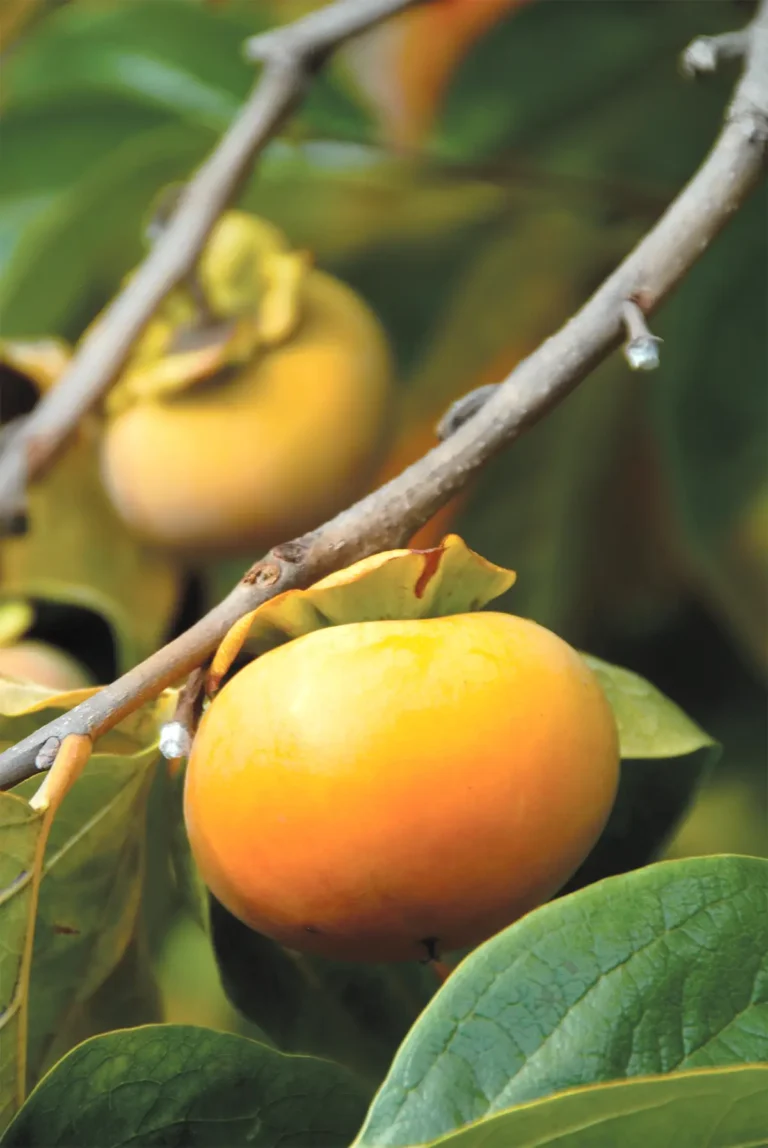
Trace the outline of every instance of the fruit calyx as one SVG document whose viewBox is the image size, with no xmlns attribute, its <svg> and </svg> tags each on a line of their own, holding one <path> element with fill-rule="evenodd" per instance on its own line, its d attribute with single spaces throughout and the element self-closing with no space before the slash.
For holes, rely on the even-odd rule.
<svg viewBox="0 0 768 1148">
<path fill-rule="evenodd" d="M 193 274 L 170 293 L 138 341 L 120 379 L 107 398 L 106 410 L 111 417 L 137 403 L 165 401 L 215 377 L 225 383 L 228 369 L 253 362 L 262 350 L 283 344 L 293 336 L 302 318 L 304 288 L 312 263 L 309 252 L 292 250 L 282 232 L 266 221 L 238 210 L 225 213 L 214 227 Z"/>
</svg>

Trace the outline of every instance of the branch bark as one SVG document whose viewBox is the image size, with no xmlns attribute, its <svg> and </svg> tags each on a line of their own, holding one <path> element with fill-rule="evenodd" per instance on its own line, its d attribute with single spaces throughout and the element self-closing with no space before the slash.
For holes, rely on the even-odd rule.
<svg viewBox="0 0 768 1148">
<path fill-rule="evenodd" d="M 253 162 L 302 97 L 314 73 L 334 48 L 385 18 L 414 4 L 417 0 L 339 0 L 291 24 L 250 39 L 245 47 L 249 57 L 265 65 L 253 92 L 209 158 L 186 186 L 158 241 L 123 291 L 116 297 L 80 345 L 64 375 L 19 427 L 8 435 L 0 449 L 0 527 L 24 511 L 26 483 L 50 461 L 85 413 L 99 401 L 121 370 L 137 337 L 167 294 L 192 271 L 210 231 L 248 173 Z"/>
<path fill-rule="evenodd" d="M 403 473 L 315 531 L 277 547 L 251 569 L 226 598 L 192 628 L 93 697 L 0 755 L 0 786 L 7 787 L 34 773 L 37 753 L 47 743 L 55 744 L 71 733 L 87 734 L 94 740 L 165 687 L 177 683 L 209 656 L 231 625 L 245 613 L 286 589 L 304 587 L 326 574 L 372 553 L 401 545 L 495 455 L 564 398 L 622 339 L 625 301 L 633 300 L 646 315 L 656 309 L 710 244 L 758 182 L 768 155 L 768 0 L 762 0 L 750 29 L 744 72 L 727 112 L 725 124 L 709 156 L 658 222 L 573 318 L 523 362 L 461 421 L 441 443 Z"/>
</svg>

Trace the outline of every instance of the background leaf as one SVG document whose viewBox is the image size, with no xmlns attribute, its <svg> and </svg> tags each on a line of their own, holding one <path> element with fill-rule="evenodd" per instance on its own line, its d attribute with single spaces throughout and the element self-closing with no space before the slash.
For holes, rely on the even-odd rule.
<svg viewBox="0 0 768 1148">
<path fill-rule="evenodd" d="M 56 813 L 45 848 L 37 909 L 29 993 L 27 1059 L 29 1076 L 36 1077 L 54 1041 L 65 1042 L 64 1034 L 93 995 L 121 961 L 134 935 L 143 874 L 146 797 L 157 753 L 158 726 L 173 705 L 173 696 L 164 695 L 108 735 Z M 26 801 L 41 784 L 34 776 L 0 798 L 9 831 L 0 834 L 0 911 L 6 947 L 2 983 L 5 1024 L 14 1026 L 16 1013 L 7 1008 L 17 997 L 18 965 L 27 931 L 31 865 L 42 819 L 32 814 Z M 61 695 L 38 687 L 5 685 L 0 692 L 0 739 L 16 740 L 56 713 L 69 708 L 90 690 Z M 7 1059 L 15 1059 L 16 1043 L 3 1037 L 3 1084 L 8 1082 Z"/>
<path fill-rule="evenodd" d="M 142 1143 L 143 1148 L 222 1148 L 280 1148 L 288 1143 L 315 1148 L 345 1148 L 365 1113 L 366 1093 L 354 1077 L 338 1066 L 310 1058 L 289 1057 L 245 1038 L 189 1026 L 158 1025 L 109 1034 L 89 1040 L 67 1056 L 36 1088 L 4 1138 L 5 1148 L 43 1142 L 53 1148 L 79 1143 L 114 1148 Z"/>
<path fill-rule="evenodd" d="M 131 940 L 136 923 L 143 877 L 146 799 L 153 766 L 157 758 L 157 747 L 151 746 L 129 757 L 96 754 L 58 812 L 48 841 L 37 919 L 30 990 L 28 1065 L 33 1080 L 45 1061 L 52 1044 L 120 961 Z M 40 782 L 32 778 L 13 791 L 28 796 Z"/>
<path fill-rule="evenodd" d="M 431 1140 L 457 1127 L 517 1104 L 579 1085 L 690 1068 L 768 1060 L 768 862 L 752 858 L 717 857 L 665 863 L 604 881 L 536 910 L 476 950 L 453 973 L 407 1037 L 375 1099 L 359 1141 L 361 1148 L 410 1145 Z"/>
<path fill-rule="evenodd" d="M 233 1004 L 284 1050 L 329 1056 L 358 1072 L 375 1084 L 383 1077 L 398 1046 L 438 986 L 433 969 L 414 963 L 383 965 L 329 961 L 292 952 L 248 928 L 211 897 L 210 908 L 212 938 L 224 988 Z"/>
<path fill-rule="evenodd" d="M 4 540 L 0 558 L 1 594 L 36 598 L 89 608 L 104 617 L 112 628 L 116 643 L 118 671 L 122 671 L 157 648 L 170 621 L 177 597 L 179 582 L 178 568 L 172 561 L 142 546 L 126 531 L 109 502 L 98 477 L 98 448 L 96 427 L 91 423 L 84 425 L 73 442 L 43 478 L 30 488 L 28 513 L 31 527 L 25 536 Z"/>
<path fill-rule="evenodd" d="M 715 742 L 677 706 L 650 683 L 629 670 L 611 665 L 592 656 L 584 655 L 585 660 L 596 675 L 610 703 L 617 721 L 622 759 L 668 758 L 684 756 L 703 749 L 714 749 Z"/>
<path fill-rule="evenodd" d="M 673 1140 L 682 1148 L 755 1148 L 763 1143 L 765 1106 L 768 1099 L 768 1065 L 682 1073 L 666 1077 L 631 1080 L 567 1092 L 542 1101 L 517 1107 L 434 1141 L 433 1148 L 506 1148 L 513 1143 L 516 1148 L 617 1148 L 643 1148 Z"/>
<path fill-rule="evenodd" d="M 43 829 L 43 816 L 30 809 L 27 803 L 12 795 L 4 793 L 0 795 L 0 833 L 2 837 L 2 849 L 0 853 L 0 919 L 2 923 L 0 950 L 0 1078 L 0 1131 L 8 1123 L 18 1104 L 20 1072 L 19 1055 L 23 1053 L 23 1031 L 24 1017 L 22 1003 L 29 987 L 24 982 L 24 954 L 28 939 L 32 901 L 36 894 L 33 875 L 40 836 Z"/>
</svg>

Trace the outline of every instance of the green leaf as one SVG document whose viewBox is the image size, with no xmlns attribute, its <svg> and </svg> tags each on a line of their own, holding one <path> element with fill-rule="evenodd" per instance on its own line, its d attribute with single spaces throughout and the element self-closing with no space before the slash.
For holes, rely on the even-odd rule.
<svg viewBox="0 0 768 1148">
<path fill-rule="evenodd" d="M 432 1142 L 432 1148 L 531 1148 L 640 1148 L 673 1143 L 681 1148 L 763 1148 L 766 1142 L 766 1111 L 768 1107 L 768 1066 L 745 1067 L 676 1074 L 671 1076 L 621 1082 L 577 1090 L 512 1109 Z"/>
<path fill-rule="evenodd" d="M 214 138 L 211 134 L 178 123 L 132 133 L 119 146 L 105 148 L 97 161 L 55 193 L 32 195 L 38 209 L 19 219 L 16 199 L 11 200 L 10 220 L 3 224 L 3 206 L 0 200 L 0 230 L 22 227 L 0 271 L 0 298 L 6 334 L 15 338 L 58 333 L 79 335 L 83 325 L 94 317 L 94 308 L 117 289 L 124 274 L 143 255 L 142 228 L 147 208 L 163 185 L 189 175 Z M 41 132 L 38 147 L 48 147 L 48 135 L 57 132 L 55 117 L 46 122 L 47 132 Z M 82 128 L 90 133 L 90 120 Z"/>
<path fill-rule="evenodd" d="M 146 797 L 158 751 L 152 746 L 130 757 L 95 755 L 54 819 L 47 847 L 37 915 L 30 993 L 28 1056 L 29 1073 L 34 1079 L 54 1040 L 122 959 L 133 934 L 140 900 L 143 873 Z M 33 778 L 13 791 L 27 796 L 40 782 Z"/>
<path fill-rule="evenodd" d="M 157 729 L 174 705 L 173 694 L 167 694 L 142 709 L 101 740 L 99 749 L 57 811 L 45 841 L 45 831 L 50 821 L 32 812 L 26 800 L 39 788 L 40 778 L 30 778 L 11 793 L 0 794 L 0 984 L 0 1113 L 6 1121 L 16 1102 L 14 1081 L 23 1078 L 24 1043 L 23 1036 L 24 1009 L 28 1010 L 27 1068 L 34 1078 L 51 1046 L 120 961 L 133 934 L 142 882 L 146 795 L 156 757 Z M 32 685 L 0 682 L 0 744 L 14 741 L 96 691 L 85 690 L 61 694 Z M 25 950 L 32 940 L 34 924 L 34 946 L 31 950 L 31 991 L 28 984 Z"/>
<path fill-rule="evenodd" d="M 381 1080 L 403 1038 L 438 986 L 433 970 L 417 963 L 389 964 L 368 964 L 331 961 L 291 952 L 243 925 L 211 896 L 210 915 L 212 937 L 223 986 L 234 1006 L 262 1029 L 282 1050 L 328 1056 L 359 1072 L 375 1084 Z"/>
<path fill-rule="evenodd" d="M 116 3 L 94 10 L 86 5 L 71 4 L 49 17 L 7 62 L 6 103 L 10 110 L 74 100 L 87 101 L 116 97 L 188 119 L 215 132 L 223 130 L 235 114 L 253 79 L 254 70 L 244 59 L 241 42 L 249 30 L 204 4 L 182 4 L 167 0 L 145 0 L 141 3 Z"/>
<path fill-rule="evenodd" d="M 768 349 L 764 335 L 765 270 L 768 259 L 768 241 L 763 224 L 768 203 L 765 188 L 760 190 L 696 267 L 660 317 L 659 332 L 665 336 L 663 365 L 651 394 L 651 410 L 687 556 L 700 580 L 700 586 L 759 663 L 764 666 L 768 647 L 768 601 L 764 592 L 768 570 L 768 543 L 766 539 L 768 468 L 765 447 L 765 427 L 768 422 Z"/>
<path fill-rule="evenodd" d="M 116 97 L 166 114 L 218 133 L 226 129 L 247 96 L 258 70 L 244 58 L 243 45 L 246 37 L 267 29 L 272 22 L 262 4 L 210 6 L 204 3 L 179 3 L 175 0 L 135 0 L 131 4 L 117 3 L 96 11 L 74 4 L 50 16 L 7 63 L 6 103 L 12 108 L 54 104 L 62 100 L 93 101 Z M 354 139 L 372 137 L 372 120 L 337 67 L 330 67 L 317 77 L 300 112 L 300 123 L 310 131 Z"/>
<path fill-rule="evenodd" d="M 722 748 L 674 703 L 643 678 L 626 669 L 608 664 L 590 655 L 582 655 L 596 675 L 614 711 L 619 731 L 621 758 L 631 766 L 621 770 L 618 793 L 608 821 L 598 841 L 563 891 L 570 892 L 607 877 L 643 866 L 658 856 L 689 806 L 702 779 L 709 774 L 719 758 Z"/>
<path fill-rule="evenodd" d="M 163 118 L 150 111 L 103 99 L 96 106 L 58 105 L 5 113 L 3 129 L 4 162 L 0 171 L 0 266 L 4 275 L 6 265 L 29 229 L 42 226 L 42 220 L 56 210 L 57 199 L 81 182 L 97 164 L 134 137 L 163 124 Z M 13 328 L 4 323 L 5 335 L 13 334 Z"/>
<path fill-rule="evenodd" d="M 578 1085 L 692 1068 L 768 1060 L 768 862 L 753 858 L 723 856 L 662 863 L 624 876 L 611 878 L 540 908 L 474 951 L 452 974 L 409 1034 L 372 1106 L 359 1141 L 360 1148 L 392 1148 L 429 1141 L 460 1126 L 518 1104 Z"/>
<path fill-rule="evenodd" d="M 39 848 L 45 820 L 18 797 L 3 792 L 0 796 L 0 917 L 2 924 L 0 950 L 0 1131 L 5 1126 L 22 1099 L 25 1019 L 23 1007 L 27 992 L 29 934 L 35 909 L 35 874 L 39 866 Z"/>
<path fill-rule="evenodd" d="M 66 1027 L 57 1032 L 47 1051 L 40 1075 L 52 1067 L 75 1046 L 92 1037 L 110 1031 L 160 1022 L 163 1018 L 162 1000 L 143 931 L 139 923 L 124 954 L 113 970 L 88 999 L 68 1017 Z"/>
<path fill-rule="evenodd" d="M 646 680 L 629 670 L 609 664 L 589 655 L 583 655 L 587 663 L 596 675 L 612 707 L 618 726 L 622 759 L 640 759 L 680 757 L 704 749 L 716 748 L 716 743 L 676 705 Z"/>
<path fill-rule="evenodd" d="M 312 1148 L 346 1148 L 365 1112 L 366 1093 L 353 1076 L 340 1067 L 320 1060 L 287 1056 L 246 1038 L 190 1026 L 154 1025 L 96 1037 L 75 1049 L 47 1075 L 30 1097 L 3 1139 L 4 1148 L 43 1144 L 48 1148 L 69 1148 L 74 1144 L 119 1148 L 137 1145 L 147 1148 L 280 1148 L 290 1144 Z"/>
<path fill-rule="evenodd" d="M 712 3 L 706 6 L 665 5 L 661 10 L 637 4 L 582 0 L 578 6 L 531 3 L 514 9 L 474 45 L 454 75 L 435 134 L 438 150 L 463 159 L 544 147 L 559 134 L 573 141 L 581 127 L 578 144 L 587 141 L 588 164 L 602 174 L 616 169 L 616 152 L 640 151 L 634 139 L 626 140 L 626 103 L 639 91 L 652 110 L 670 108 L 681 102 L 687 111 L 700 105 L 683 86 L 676 68 L 676 55 L 694 35 L 722 31 L 733 27 L 728 5 Z M 643 174 L 657 170 L 661 147 L 658 121 L 646 107 L 647 131 L 641 120 L 638 124 L 644 157 L 650 161 Z M 618 104 L 621 112 L 612 119 L 612 131 L 601 133 L 599 153 L 590 142 L 596 124 Z M 669 138 L 677 140 L 678 166 L 698 143 L 672 131 Z M 699 122 L 706 133 L 710 96 L 705 92 L 704 113 Z M 651 135 L 655 142 L 655 151 L 645 149 Z M 547 59 L 547 69 L 540 68 L 540 60 Z M 619 124 L 625 138 L 622 149 Z M 509 76 L 517 80 L 510 89 Z"/>
<path fill-rule="evenodd" d="M 608 821 L 598 841 L 563 891 L 570 892 L 607 877 L 641 867 L 658 856 L 690 804 L 701 781 L 713 769 L 722 748 L 676 705 L 642 677 L 626 669 L 608 664 L 590 655 L 583 655 L 587 663 L 596 674 L 613 710 L 618 726 L 622 761 L 631 765 L 621 770 L 617 796 Z"/>
</svg>

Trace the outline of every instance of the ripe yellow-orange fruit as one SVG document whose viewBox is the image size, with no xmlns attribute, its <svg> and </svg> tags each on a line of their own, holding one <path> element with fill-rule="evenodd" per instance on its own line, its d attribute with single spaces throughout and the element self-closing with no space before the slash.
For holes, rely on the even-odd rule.
<svg viewBox="0 0 768 1148">
<path fill-rule="evenodd" d="M 103 439 L 102 472 L 105 485 L 118 512 L 134 530 L 152 542 L 201 551 L 267 547 L 318 525 L 361 493 L 376 464 L 386 418 L 391 370 L 389 348 L 377 318 L 349 287 L 330 276 L 313 269 L 305 284 L 300 323 L 295 336 L 284 344 L 262 350 L 253 363 L 179 393 L 132 405 L 109 422 Z"/>
<path fill-rule="evenodd" d="M 78 662 L 63 651 L 44 642 L 33 640 L 26 640 L 4 647 L 0 647 L 0 675 L 33 682 L 53 690 L 64 691 L 79 689 L 93 684 L 85 670 Z"/>
<path fill-rule="evenodd" d="M 520 617 L 488 612 L 413 621 L 360 622 L 316 631 L 271 651 L 236 673 L 210 705 L 195 737 L 185 784 L 185 818 L 191 846 L 204 880 L 220 901 L 243 922 L 292 948 L 343 960 L 410 960 L 480 942 L 551 896 L 567 880 L 596 841 L 614 801 L 618 778 L 617 730 L 611 709 L 591 671 L 573 649 L 548 630 Z"/>
</svg>

